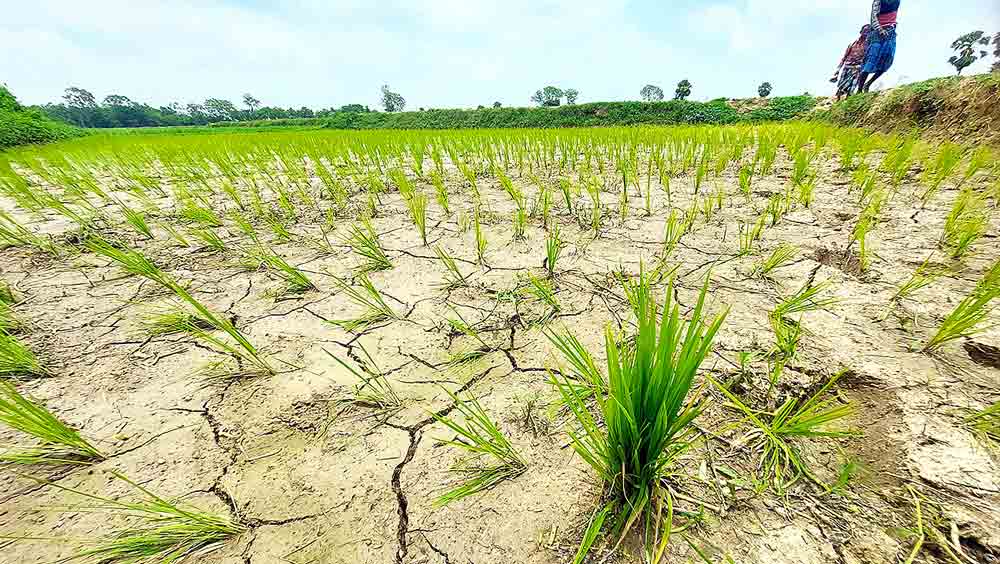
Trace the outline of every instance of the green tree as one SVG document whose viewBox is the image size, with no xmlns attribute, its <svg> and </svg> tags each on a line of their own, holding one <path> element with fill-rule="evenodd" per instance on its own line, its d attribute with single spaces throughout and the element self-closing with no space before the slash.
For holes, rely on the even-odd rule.
<svg viewBox="0 0 1000 564">
<path fill-rule="evenodd" d="M 72 123 L 79 126 L 88 127 L 93 126 L 95 121 L 94 111 L 96 108 L 96 101 L 94 95 L 87 90 L 76 87 L 70 87 L 65 89 L 63 97 L 66 104 L 70 109 L 69 115 Z"/>
<path fill-rule="evenodd" d="M 205 112 L 211 121 L 232 121 L 236 118 L 238 111 L 232 102 L 222 99 L 209 98 L 205 100 L 204 105 Z"/>
<path fill-rule="evenodd" d="M 664 92 L 660 87 L 650 84 L 646 84 L 640 91 L 640 95 L 643 101 L 649 102 L 658 101 L 662 101 L 664 98 Z"/>
<path fill-rule="evenodd" d="M 679 82 L 675 91 L 674 99 L 679 100 L 685 100 L 691 94 L 692 90 L 692 85 L 687 79 L 683 79 L 683 80 Z"/>
<path fill-rule="evenodd" d="M 769 96 L 772 91 L 772 86 L 770 82 L 763 82 L 758 88 L 758 93 L 761 98 L 765 98 Z"/>
<path fill-rule="evenodd" d="M 340 107 L 338 111 L 342 112 L 357 113 L 362 113 L 371 111 L 367 107 L 360 104 L 348 104 Z"/>
<path fill-rule="evenodd" d="M 980 45 L 984 46 L 989 45 L 989 37 L 982 31 L 975 31 L 961 36 L 952 43 L 951 48 L 958 53 L 950 57 L 949 61 L 957 70 L 958 75 L 961 75 L 962 71 L 979 59 L 987 56 L 987 51 L 982 49 L 977 51 L 976 46 Z"/>
<path fill-rule="evenodd" d="M 493 104 L 493 108 L 501 108 L 502 106 L 502 105 L 499 101 L 495 101 Z"/>
<path fill-rule="evenodd" d="M 406 102 L 404 98 L 398 93 L 391 91 L 388 85 L 383 85 L 381 89 L 382 95 L 382 104 L 386 112 L 397 112 L 401 111 L 405 108 Z"/>
<path fill-rule="evenodd" d="M 242 98 L 243 102 L 248 108 L 249 112 L 252 113 L 261 107 L 261 102 L 249 93 L 245 93 Z"/>
<path fill-rule="evenodd" d="M 14 96 L 5 85 L 0 85 L 0 111 L 18 111 L 23 108 Z"/>
<path fill-rule="evenodd" d="M 579 91 L 575 89 L 568 89 L 563 92 L 566 99 L 567 105 L 575 105 L 577 99 L 579 95 Z"/>
<path fill-rule="evenodd" d="M 540 90 L 537 90 L 533 96 L 530 97 L 531 101 L 541 106 L 559 106 L 564 93 L 561 89 L 553 86 L 547 86 Z"/>
</svg>

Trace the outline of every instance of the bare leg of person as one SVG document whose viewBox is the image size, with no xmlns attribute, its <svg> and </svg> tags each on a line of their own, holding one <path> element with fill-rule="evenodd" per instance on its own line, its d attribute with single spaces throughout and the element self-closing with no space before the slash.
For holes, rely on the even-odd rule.
<svg viewBox="0 0 1000 564">
<path fill-rule="evenodd" d="M 869 74 L 865 72 L 861 72 L 858 79 L 857 85 L 856 92 L 860 93 L 865 91 L 864 88 L 868 75 Z"/>
<path fill-rule="evenodd" d="M 869 92 L 870 89 L 874 82 L 878 80 L 884 73 L 884 71 L 881 71 L 874 74 L 864 87 L 864 92 Z"/>
</svg>

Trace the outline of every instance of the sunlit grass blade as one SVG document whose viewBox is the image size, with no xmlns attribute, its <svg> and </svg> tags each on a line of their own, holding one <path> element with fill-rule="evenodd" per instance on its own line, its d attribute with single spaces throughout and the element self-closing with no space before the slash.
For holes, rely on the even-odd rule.
<svg viewBox="0 0 1000 564">
<path fill-rule="evenodd" d="M 19 393 L 12 383 L 0 379 L 0 422 L 16 430 L 34 437 L 42 443 L 38 446 L 26 449 L 14 449 L 0 452 L 0 462 L 7 462 L 31 464 L 56 463 L 86 464 L 103 459 L 104 455 L 74 429 L 64 423 L 40 404 L 32 401 Z"/>
</svg>

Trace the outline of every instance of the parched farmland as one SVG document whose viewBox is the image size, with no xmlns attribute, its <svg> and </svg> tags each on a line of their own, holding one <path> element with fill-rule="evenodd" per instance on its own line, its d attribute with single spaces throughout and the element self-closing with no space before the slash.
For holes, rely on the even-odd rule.
<svg viewBox="0 0 1000 564">
<path fill-rule="evenodd" d="M 994 150 L 808 123 L 757 126 L 405 132 L 262 131 L 102 135 L 0 153 L 0 279 L 0 445 L 0 562 L 128 562 L 311 563 L 676 562 L 711 563 L 983 563 L 1000 561 L 1000 335 L 993 301 L 1000 293 L 1000 161 Z"/>
</svg>

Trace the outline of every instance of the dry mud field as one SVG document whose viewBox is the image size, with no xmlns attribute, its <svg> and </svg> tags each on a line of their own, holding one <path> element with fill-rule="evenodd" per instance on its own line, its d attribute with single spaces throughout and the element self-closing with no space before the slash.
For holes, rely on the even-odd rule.
<svg viewBox="0 0 1000 564">
<path fill-rule="evenodd" d="M 225 539 L 185 553 L 186 561 L 241 564 L 653 562 L 663 533 L 644 517 L 622 538 L 607 527 L 598 533 L 585 561 L 576 554 L 596 511 L 616 494 L 575 450 L 569 433 L 579 426 L 553 382 L 580 378 L 548 335 L 574 334 L 606 376 L 605 327 L 626 347 L 637 320 L 624 288 L 643 273 L 661 304 L 671 278 L 682 316 L 689 316 L 707 277 L 707 315 L 729 311 L 687 398 L 705 400 L 705 410 L 686 428 L 688 444 L 663 470 L 656 486 L 672 499 L 673 520 L 660 562 L 813 563 L 1000 562 L 1000 471 L 987 427 L 972 415 L 1000 401 L 1000 335 L 989 312 L 976 331 L 924 350 L 947 316 L 982 285 L 999 258 L 996 154 L 812 124 L 755 127 L 406 133 L 264 132 L 96 137 L 0 155 L 6 232 L 0 275 L 13 293 L 11 334 L 35 354 L 40 370 L 4 374 L 20 392 L 78 431 L 102 456 L 49 464 L 7 463 L 0 471 L 0 563 L 54 562 L 79 554 L 143 520 L 84 493 L 127 503 L 144 499 L 142 490 L 224 518 L 232 527 Z M 477 404 L 525 465 L 480 491 L 442 505 L 435 502 L 469 475 L 454 469 L 471 455 L 440 417 L 460 426 Z M 110 255 L 121 249 L 138 251 L 257 350 L 258 364 L 219 327 L 151 329 L 149 320 L 165 307 L 192 308 L 165 284 L 126 269 Z M 766 424 L 789 398 L 803 402 L 817 393 L 838 416 L 804 434 L 778 437 L 797 462 L 778 476 L 765 462 Z M 389 266 L 368 270 L 351 235 L 367 216 Z M 963 253 L 945 229 L 949 215 L 981 224 Z M 771 311 L 801 290 L 817 289 L 803 311 L 775 324 Z M 29 434 L 0 426 L 0 443 L 16 450 L 38 444 Z M 355 299 L 367 278 L 386 307 L 375 315 Z M 426 243 L 412 220 L 413 198 L 426 202 Z M 550 276 L 546 245 L 555 229 L 562 245 Z M 898 293 L 916 273 L 933 273 L 922 287 Z M 764 275 L 759 268 L 778 248 L 788 254 Z M 124 218 L 126 209 L 143 218 L 151 239 Z M 862 247 L 851 237 L 866 218 L 871 222 Z M 445 186 L 449 211 L 442 210 L 435 183 Z M 268 248 L 292 269 L 260 258 Z M 436 249 L 453 258 L 457 273 L 450 272 Z M 779 344 L 775 328 L 798 333 Z M 97 554 L 83 561 L 130 561 Z"/>
</svg>

